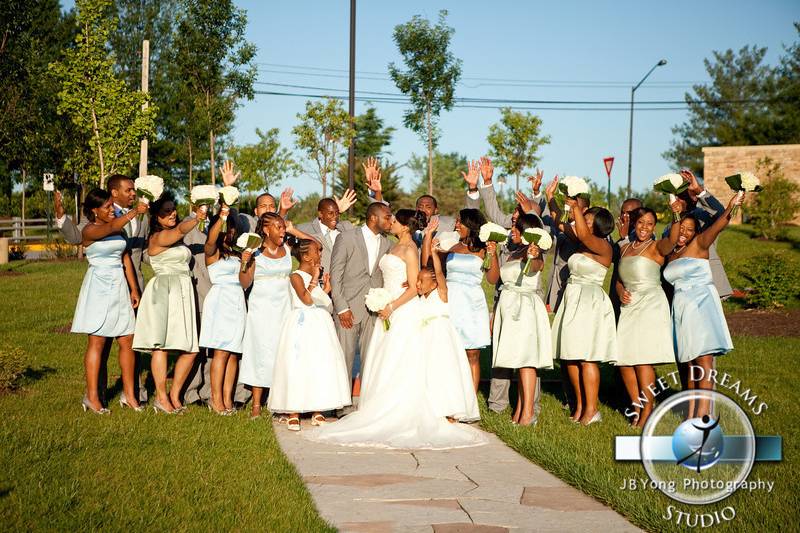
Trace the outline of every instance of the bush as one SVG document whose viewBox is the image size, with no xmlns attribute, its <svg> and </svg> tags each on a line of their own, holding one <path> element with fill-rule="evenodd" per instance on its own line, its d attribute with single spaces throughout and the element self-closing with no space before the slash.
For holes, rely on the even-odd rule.
<svg viewBox="0 0 800 533">
<path fill-rule="evenodd" d="M 800 269 L 796 263 L 788 259 L 784 253 L 773 252 L 758 257 L 754 257 L 744 263 L 740 275 L 751 284 L 752 293 L 748 297 L 748 304 L 758 308 L 772 308 L 785 306 L 795 298 L 800 290 Z"/>
<path fill-rule="evenodd" d="M 800 185 L 784 177 L 783 173 L 778 163 L 774 163 L 770 158 L 764 158 L 758 161 L 756 173 L 760 176 L 764 189 L 761 193 L 754 194 L 752 200 L 747 204 L 746 213 L 758 236 L 774 240 L 783 237 L 786 230 L 784 225 L 792 221 L 800 208 L 798 197 L 800 190 Z"/>
<path fill-rule="evenodd" d="M 18 347 L 5 346 L 0 349 L 0 392 L 4 392 L 16 389 L 19 385 L 19 381 L 26 369 L 26 360 L 24 351 Z"/>
</svg>

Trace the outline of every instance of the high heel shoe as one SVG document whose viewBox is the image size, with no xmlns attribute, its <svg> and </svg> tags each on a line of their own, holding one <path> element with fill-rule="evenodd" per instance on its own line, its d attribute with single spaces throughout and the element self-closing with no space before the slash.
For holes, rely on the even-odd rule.
<svg viewBox="0 0 800 533">
<path fill-rule="evenodd" d="M 144 406 L 140 405 L 136 407 L 131 406 L 128 402 L 127 398 L 124 392 L 122 392 L 119 398 L 119 403 L 120 407 L 126 407 L 130 408 L 136 412 L 144 412 Z"/>
<path fill-rule="evenodd" d="M 158 399 L 157 399 L 153 401 L 152 407 L 155 413 L 157 413 L 162 412 L 166 414 L 177 414 L 177 410 L 169 411 L 165 409 Z"/>
<path fill-rule="evenodd" d="M 93 407 L 85 395 L 82 400 L 82 407 L 84 412 L 90 411 L 95 414 L 102 415 L 108 415 L 112 412 L 108 409 L 102 406 L 99 410 L 93 408 Z"/>
<path fill-rule="evenodd" d="M 585 427 L 594 423 L 602 421 L 602 416 L 601 414 L 598 410 L 589 421 L 583 426 Z"/>
</svg>

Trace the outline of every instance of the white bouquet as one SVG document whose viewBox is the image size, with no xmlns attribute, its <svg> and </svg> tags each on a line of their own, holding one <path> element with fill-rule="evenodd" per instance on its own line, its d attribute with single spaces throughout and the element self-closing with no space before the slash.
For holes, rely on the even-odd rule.
<svg viewBox="0 0 800 533">
<path fill-rule="evenodd" d="M 487 222 L 480 227 L 479 234 L 479 238 L 483 243 L 492 242 L 500 243 L 505 242 L 508 238 L 508 230 L 497 224 L 491 222 Z M 487 253 L 483 263 L 483 269 L 488 270 L 491 265 L 491 256 Z"/>
<path fill-rule="evenodd" d="M 247 251 L 251 253 L 260 248 L 262 243 L 262 237 L 255 233 L 242 233 L 238 238 L 234 247 L 234 249 L 241 253 Z M 242 261 L 241 268 L 241 272 L 246 271 L 247 264 Z"/>
<path fill-rule="evenodd" d="M 526 245 L 534 244 L 543 252 L 548 250 L 553 246 L 552 238 L 546 230 L 539 228 L 528 228 L 521 234 L 521 241 Z M 528 274 L 533 257 L 529 255 L 523 269 L 516 283 L 517 286 L 521 286 L 523 277 Z"/>
<path fill-rule="evenodd" d="M 219 195 L 215 186 L 213 185 L 197 185 L 192 188 L 190 192 L 190 202 L 194 205 L 201 206 L 207 214 L 209 207 L 214 206 Z M 205 227 L 204 221 L 201 221 L 199 229 L 203 231 Z"/>
<path fill-rule="evenodd" d="M 449 232 L 445 232 L 437 233 L 436 237 L 438 238 L 439 242 L 438 246 L 440 250 L 446 252 L 453 248 L 460 240 L 460 235 L 455 231 L 451 231 Z"/>
<path fill-rule="evenodd" d="M 566 204 L 565 197 L 574 198 L 582 197 L 588 200 L 590 196 L 590 191 L 588 183 L 582 178 L 575 176 L 565 176 L 558 184 L 557 190 L 559 194 L 556 197 L 557 203 L 563 209 L 562 222 L 566 222 L 569 217 L 570 206 Z"/>
<path fill-rule="evenodd" d="M 164 187 L 163 179 L 154 175 L 149 175 L 137 178 L 134 182 L 135 191 L 141 202 L 147 205 L 159 199 L 163 193 Z M 140 221 L 144 215 L 139 215 L 139 219 Z"/>
<path fill-rule="evenodd" d="M 664 193 L 669 195 L 669 200 L 670 204 L 675 202 L 677 195 L 687 190 L 689 186 L 688 182 L 684 180 L 680 174 L 670 173 L 657 178 L 654 182 L 654 191 Z M 673 212 L 673 222 L 677 221 L 679 216 L 677 213 Z"/>
<path fill-rule="evenodd" d="M 219 196 L 220 203 L 230 207 L 234 205 L 239 200 L 239 193 L 238 189 L 232 186 L 225 186 L 220 189 Z M 221 215 L 222 220 L 223 218 L 222 232 L 227 232 L 227 215 Z"/>
<path fill-rule="evenodd" d="M 390 292 L 384 288 L 370 288 L 365 297 L 365 306 L 371 311 L 377 313 L 382 310 L 394 300 Z M 384 330 L 388 331 L 391 322 L 387 319 L 383 321 Z"/>
<path fill-rule="evenodd" d="M 741 173 L 726 177 L 725 180 L 729 187 L 739 195 L 744 195 L 745 192 L 761 192 L 763 188 L 758 177 L 754 174 L 750 172 L 739 172 Z M 735 216 L 738 206 L 735 204 L 731 212 L 731 217 Z"/>
</svg>

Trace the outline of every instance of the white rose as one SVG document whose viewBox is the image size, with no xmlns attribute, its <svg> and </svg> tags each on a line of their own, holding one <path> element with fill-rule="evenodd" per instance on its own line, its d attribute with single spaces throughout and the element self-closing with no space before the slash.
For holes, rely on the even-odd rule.
<svg viewBox="0 0 800 533">
<path fill-rule="evenodd" d="M 581 194 L 589 194 L 589 187 L 587 183 L 584 179 L 577 176 L 567 176 L 561 181 L 566 185 L 567 191 L 567 195 L 573 198 Z"/>
<path fill-rule="evenodd" d="M 746 191 L 751 192 L 755 191 L 756 187 L 760 186 L 760 181 L 758 177 L 754 174 L 750 172 L 740 172 L 741 184 L 742 188 Z"/>
<path fill-rule="evenodd" d="M 236 242 L 236 246 L 244 250 L 253 250 L 259 247 L 262 241 L 262 239 L 258 234 L 254 233 L 244 233 L 239 236 Z"/>
<path fill-rule="evenodd" d="M 155 175 L 149 175 L 137 178 L 134 182 L 134 186 L 142 197 L 141 200 L 148 204 L 151 199 L 143 195 L 142 196 L 142 191 L 149 193 L 152 197 L 152 201 L 158 200 L 163 193 L 164 187 L 163 179 Z"/>
<path fill-rule="evenodd" d="M 538 242 L 535 244 L 544 252 L 552 247 L 552 238 L 548 232 L 540 228 L 529 228 L 524 231 L 521 237 L 524 244 L 529 245 L 537 240 L 535 236 L 538 236 Z"/>
<path fill-rule="evenodd" d="M 234 205 L 238 201 L 239 197 L 239 192 L 237 188 L 232 186 L 225 186 L 220 189 L 219 192 L 223 199 L 225 204 L 229 206 Z"/>
<path fill-rule="evenodd" d="M 503 227 L 499 225 L 494 223 L 489 222 L 484 224 L 480 228 L 479 233 L 479 237 L 481 241 L 485 243 L 491 239 L 493 234 L 494 235 L 499 238 L 501 235 L 507 237 L 508 231 Z"/>
<path fill-rule="evenodd" d="M 190 198 L 192 203 L 197 203 L 203 200 L 207 200 L 211 199 L 215 201 L 218 196 L 217 190 L 214 185 L 198 185 L 193 187 L 190 193 Z"/>
<path fill-rule="evenodd" d="M 389 291 L 384 288 L 370 288 L 365 297 L 365 306 L 371 311 L 376 313 L 384 309 L 387 305 L 393 301 L 393 299 Z"/>
<path fill-rule="evenodd" d="M 657 185 L 667 181 L 676 189 L 677 189 L 683 185 L 684 181 L 683 177 L 679 174 L 674 173 L 670 173 L 662 176 L 658 178 L 654 181 L 654 185 Z"/>
</svg>

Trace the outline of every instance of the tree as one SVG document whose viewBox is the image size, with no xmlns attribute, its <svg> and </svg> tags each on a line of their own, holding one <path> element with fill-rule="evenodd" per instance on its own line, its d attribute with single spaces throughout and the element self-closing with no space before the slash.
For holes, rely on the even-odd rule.
<svg viewBox="0 0 800 533">
<path fill-rule="evenodd" d="M 234 113 L 241 98 L 252 99 L 254 95 L 253 86 L 257 74 L 254 62 L 256 47 L 244 39 L 247 21 L 245 11 L 234 6 L 232 0 L 183 0 L 184 6 L 178 21 L 173 47 L 176 81 L 179 85 L 178 95 L 184 102 L 183 115 L 191 120 L 202 119 L 202 127 L 207 133 L 211 182 L 215 183 L 218 138 L 230 132 L 235 117 Z M 192 131 L 187 131 L 190 142 Z"/>
<path fill-rule="evenodd" d="M 491 147 L 490 155 L 494 160 L 494 164 L 501 168 L 506 175 L 514 175 L 516 179 L 516 191 L 520 188 L 519 180 L 521 175 L 525 170 L 533 167 L 539 160 L 537 153 L 540 147 L 550 142 L 550 136 L 540 134 L 542 122 L 539 117 L 528 112 L 524 113 L 515 111 L 507 107 L 501 109 L 501 121 L 490 126 L 487 139 Z"/>
<path fill-rule="evenodd" d="M 763 191 L 755 194 L 751 194 L 745 207 L 745 213 L 753 225 L 758 236 L 768 239 L 778 239 L 784 236 L 786 229 L 785 225 L 793 220 L 800 209 L 800 186 L 785 177 L 780 165 L 770 158 L 766 157 L 757 161 L 756 174 L 762 177 Z"/>
<path fill-rule="evenodd" d="M 464 181 L 461 175 L 461 171 L 466 171 L 468 164 L 466 156 L 455 152 L 443 153 L 437 151 L 433 154 L 432 163 L 434 172 L 437 177 L 437 187 L 435 193 L 440 212 L 446 214 L 454 214 L 464 207 L 464 196 L 465 192 Z M 425 157 L 413 155 L 408 163 L 410 168 L 418 178 L 418 182 L 411 195 L 414 199 L 423 194 L 429 193 L 428 188 L 429 182 L 428 177 L 429 167 Z"/>
<path fill-rule="evenodd" d="M 291 151 L 281 146 L 278 136 L 279 131 L 276 127 L 264 133 L 259 129 L 255 129 L 260 141 L 252 144 L 231 147 L 228 151 L 229 157 L 234 161 L 242 175 L 242 179 L 238 182 L 242 188 L 250 192 L 258 192 L 265 191 L 278 184 L 283 180 L 298 175 L 301 169 L 291 156 Z"/>
<path fill-rule="evenodd" d="M 781 58 L 777 69 L 774 89 L 776 100 L 773 106 L 773 126 L 776 131 L 775 136 L 787 143 L 796 143 L 800 142 L 800 104 L 800 40 L 785 48 L 785 54 Z M 793 23 L 796 30 L 800 36 L 800 23 Z"/>
<path fill-rule="evenodd" d="M 307 101 L 305 113 L 296 114 L 301 123 L 294 127 L 292 131 L 295 137 L 295 144 L 297 148 L 304 152 L 311 161 L 313 166 L 311 170 L 322 184 L 322 197 L 327 196 L 328 177 L 335 169 L 343 153 L 343 147 L 348 146 L 355 133 L 354 128 L 348 113 L 344 109 L 340 100 L 328 98 L 323 101 L 317 102 Z"/>
<path fill-rule="evenodd" d="M 450 110 L 454 102 L 454 91 L 461 74 L 461 61 L 449 51 L 450 41 L 455 30 L 446 24 L 447 10 L 441 10 L 437 24 L 433 27 L 428 20 L 416 14 L 409 22 L 396 26 L 394 30 L 394 40 L 403 58 L 406 70 L 402 71 L 393 63 L 389 63 L 389 73 L 400 91 L 409 96 L 412 107 L 404 113 L 404 125 L 419 135 L 427 145 L 428 153 L 428 195 L 433 193 L 434 149 L 438 143 L 439 133 L 437 129 L 438 118 L 442 110 Z"/>
<path fill-rule="evenodd" d="M 78 31 L 75 47 L 66 51 L 63 60 L 51 64 L 51 68 L 60 83 L 58 112 L 68 115 L 74 124 L 81 130 L 88 133 L 92 156 L 87 158 L 90 174 L 82 177 L 83 182 L 96 182 L 104 188 L 106 175 L 126 170 L 135 160 L 141 138 L 151 131 L 156 110 L 153 105 L 143 111 L 142 106 L 148 99 L 142 92 L 129 90 L 115 72 L 115 60 L 107 45 L 110 34 L 116 30 L 116 20 L 110 13 L 111 0 L 76 0 Z"/>
</svg>

